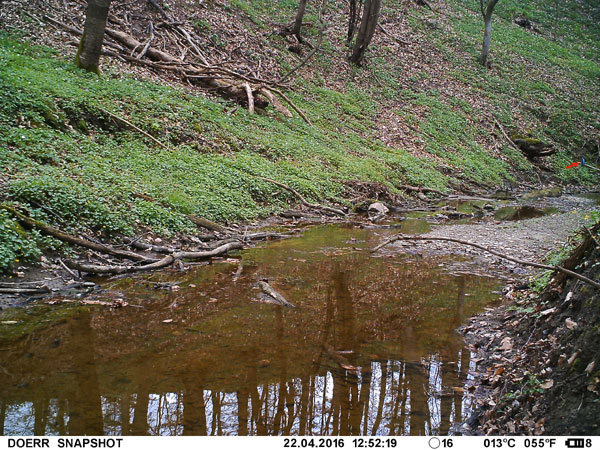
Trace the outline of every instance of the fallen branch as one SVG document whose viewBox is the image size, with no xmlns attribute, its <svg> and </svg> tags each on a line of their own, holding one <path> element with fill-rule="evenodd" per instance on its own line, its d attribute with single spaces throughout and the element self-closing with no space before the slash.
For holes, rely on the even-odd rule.
<svg viewBox="0 0 600 450">
<path fill-rule="evenodd" d="M 300 201 L 304 205 L 310 208 L 329 212 L 338 215 L 342 216 L 346 216 L 346 213 L 338 209 L 326 206 L 315 204 L 310 203 L 304 199 L 302 195 L 292 188 L 282 183 L 265 177 L 258 176 L 256 177 L 265 181 L 270 182 L 294 194 Z"/>
<path fill-rule="evenodd" d="M 505 138 L 516 150 L 521 151 L 521 150 L 510 138 L 506 133 L 504 129 L 498 120 L 493 116 L 492 117 L 495 123 Z"/>
<path fill-rule="evenodd" d="M 382 24 L 378 24 L 378 26 L 385 35 L 386 35 L 397 42 L 398 43 L 404 46 L 408 46 L 411 45 L 410 43 L 402 40 L 398 38 L 393 35 L 387 30 L 384 28 Z"/>
<path fill-rule="evenodd" d="M 276 303 L 282 306 L 288 307 L 295 308 L 295 306 L 289 302 L 266 281 L 262 280 L 257 283 L 263 292 L 274 299 L 275 299 Z"/>
<path fill-rule="evenodd" d="M 133 239 L 125 238 L 123 241 L 130 246 L 144 251 L 150 251 L 156 253 L 167 254 L 171 254 L 177 252 L 177 249 L 169 247 L 159 246 L 153 245 L 138 241 Z"/>
<path fill-rule="evenodd" d="M 276 93 L 294 109 L 308 125 L 312 125 L 311 121 L 308 118 L 281 90 L 271 87 L 268 89 Z"/>
<path fill-rule="evenodd" d="M 250 84 L 246 82 L 243 85 L 244 88 L 247 96 L 248 102 L 248 111 L 250 114 L 254 114 L 255 110 L 254 109 L 254 98 Z"/>
<path fill-rule="evenodd" d="M 169 147 L 165 144 L 159 141 L 148 133 L 133 124 L 127 120 L 111 112 L 100 107 L 98 107 L 101 111 L 107 114 L 113 118 L 125 124 L 131 128 L 139 132 L 150 139 L 157 144 L 163 148 L 169 150 Z"/>
<path fill-rule="evenodd" d="M 61 266 L 75 279 L 80 279 L 80 277 L 74 272 L 59 258 L 58 261 Z"/>
<path fill-rule="evenodd" d="M 320 27 L 319 32 L 317 43 L 308 55 L 297 66 L 293 68 L 284 75 L 278 80 L 278 83 L 282 83 L 293 74 L 306 64 L 320 49 L 322 44 L 324 31 L 326 26 L 324 16 L 326 9 L 327 4 L 327 0 L 322 0 L 322 4 L 319 13 L 318 19 L 320 23 Z"/>
<path fill-rule="evenodd" d="M 189 215 L 185 215 L 191 222 L 200 227 L 205 228 L 212 231 L 222 232 L 226 231 L 225 227 L 218 224 L 205 218 L 191 214 Z M 162 201 L 155 199 L 147 194 L 139 193 L 134 193 L 133 196 L 152 203 L 157 203 L 164 208 L 171 210 L 176 212 L 172 206 Z"/>
<path fill-rule="evenodd" d="M 431 240 L 453 242 L 477 248 L 484 251 L 492 254 L 496 256 L 521 265 L 559 272 L 578 279 L 590 285 L 600 289 L 600 283 L 597 282 L 577 273 L 559 266 L 548 265 L 532 262 L 520 260 L 507 255 L 502 254 L 496 251 L 475 243 L 454 238 L 438 237 L 414 236 L 399 234 L 388 239 L 381 244 L 372 249 L 371 253 L 377 252 L 378 250 L 391 243 L 400 240 L 427 241 Z"/>
<path fill-rule="evenodd" d="M 405 123 L 404 123 L 408 128 L 417 133 L 425 136 L 430 139 L 435 141 L 435 138 L 434 138 L 429 134 L 409 124 Z"/>
<path fill-rule="evenodd" d="M 121 258 L 131 259 L 137 261 L 149 261 L 152 259 L 137 253 L 124 250 L 119 250 L 108 245 L 97 243 L 70 235 L 46 224 L 26 216 L 20 213 L 15 209 L 5 204 L 0 204 L 0 209 L 4 209 L 15 216 L 21 224 L 29 228 L 35 228 L 44 234 L 55 238 L 67 243 L 80 246 L 86 248 Z"/>
<path fill-rule="evenodd" d="M 292 118 L 293 116 L 289 110 L 282 104 L 272 92 L 265 88 L 261 87 L 258 92 L 268 98 L 271 103 L 276 110 L 284 115 L 285 117 Z"/>
<path fill-rule="evenodd" d="M 38 288 L 0 288 L 0 294 L 41 294 L 50 292 L 50 288 L 47 286 L 42 286 Z"/>
<path fill-rule="evenodd" d="M 143 265 L 105 265 L 87 264 L 76 261 L 69 261 L 70 267 L 81 272 L 100 274 L 122 274 L 126 273 L 147 271 L 159 269 L 169 266 L 178 261 L 185 259 L 196 261 L 211 258 L 225 253 L 230 250 L 243 248 L 243 244 L 238 241 L 234 241 L 223 245 L 212 250 L 196 252 L 191 252 L 181 251 L 170 254 L 159 260 L 154 260 L 152 263 Z"/>
<path fill-rule="evenodd" d="M 105 34 L 126 48 L 127 52 L 116 52 L 104 49 L 103 54 L 136 64 L 151 67 L 158 70 L 166 70 L 175 72 L 183 78 L 191 80 L 196 79 L 202 83 L 205 87 L 214 89 L 220 92 L 225 96 L 240 102 L 247 100 L 247 94 L 243 82 L 251 83 L 251 90 L 255 92 L 254 101 L 255 107 L 263 108 L 267 106 L 270 98 L 265 94 L 264 87 L 279 86 L 286 87 L 280 83 L 244 75 L 223 67 L 211 65 L 202 54 L 187 31 L 176 22 L 170 20 L 167 25 L 172 26 L 178 34 L 184 38 L 197 56 L 201 59 L 203 63 L 188 63 L 170 54 L 151 46 L 149 39 L 145 44 L 124 32 L 106 27 Z M 64 29 L 77 36 L 81 36 L 83 31 L 47 16 L 43 16 L 44 20 Z M 150 58 L 153 62 L 141 60 L 132 55 L 139 49 L 143 49 L 140 54 Z M 303 118 L 307 121 L 306 115 L 294 107 Z M 160 8 L 157 2 L 150 2 L 154 7 Z M 277 110 L 281 110 L 283 105 L 275 106 Z M 256 94 L 262 94 L 259 99 Z"/>
</svg>

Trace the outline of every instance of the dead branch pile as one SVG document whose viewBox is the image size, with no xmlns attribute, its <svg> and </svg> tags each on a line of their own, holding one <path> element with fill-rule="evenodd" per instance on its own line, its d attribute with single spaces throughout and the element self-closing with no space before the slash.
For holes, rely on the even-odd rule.
<svg viewBox="0 0 600 450">
<path fill-rule="evenodd" d="M 294 117 L 286 105 L 298 113 L 303 120 L 310 125 L 310 121 L 306 116 L 279 88 L 290 88 L 281 82 L 266 80 L 252 73 L 243 73 L 219 63 L 211 63 L 201 50 L 200 39 L 190 26 L 167 13 L 155 0 L 147 0 L 158 14 L 160 21 L 150 20 L 147 30 L 149 35 L 145 41 L 141 41 L 133 35 L 122 29 L 134 30 L 133 26 L 114 16 L 109 16 L 109 23 L 105 32 L 104 55 L 114 57 L 130 63 L 147 67 L 159 72 L 169 72 L 190 84 L 210 89 L 229 99 L 245 105 L 250 113 L 254 113 L 257 108 L 265 109 L 269 104 L 286 117 Z M 82 34 L 82 30 L 59 20 L 55 17 L 45 14 L 41 17 L 48 23 L 62 29 L 79 38 Z M 70 43 L 74 45 L 80 44 L 77 40 Z M 175 49 L 179 50 L 179 55 L 174 54 Z M 158 42 L 161 37 L 162 49 Z"/>
</svg>

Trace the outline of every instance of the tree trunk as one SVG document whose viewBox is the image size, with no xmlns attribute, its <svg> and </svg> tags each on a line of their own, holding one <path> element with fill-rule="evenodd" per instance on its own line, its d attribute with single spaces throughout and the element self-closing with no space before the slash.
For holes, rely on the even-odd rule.
<svg viewBox="0 0 600 450">
<path fill-rule="evenodd" d="M 106 24 L 111 0 L 88 0 L 84 30 L 75 59 L 75 64 L 89 72 L 100 73 L 99 63 Z"/>
<path fill-rule="evenodd" d="M 491 36 L 492 24 L 492 20 L 491 15 L 485 18 L 485 27 L 484 36 L 481 55 L 480 58 L 480 62 L 483 66 L 487 66 L 487 62 L 490 49 Z"/>
<path fill-rule="evenodd" d="M 306 7 L 307 0 L 300 0 L 298 9 L 294 24 L 292 29 L 292 33 L 297 37 L 300 42 L 302 41 L 300 34 L 303 19 Z"/>
<path fill-rule="evenodd" d="M 479 61 L 485 67 L 487 67 L 488 55 L 489 55 L 491 38 L 492 22 L 492 17 L 493 11 L 495 7 L 499 0 L 480 0 L 481 11 L 484 21 L 485 26 L 484 37 L 482 48 L 482 50 Z"/>
<path fill-rule="evenodd" d="M 375 31 L 377 24 L 381 8 L 381 0 L 366 0 L 363 10 L 363 13 L 360 27 L 356 41 L 354 45 L 350 61 L 359 66 L 362 64 L 367 48 L 370 43 Z"/>
<path fill-rule="evenodd" d="M 347 42 L 348 46 L 351 43 L 355 33 L 356 26 L 358 19 L 360 11 L 360 0 L 349 0 L 349 17 L 347 37 Z"/>
</svg>

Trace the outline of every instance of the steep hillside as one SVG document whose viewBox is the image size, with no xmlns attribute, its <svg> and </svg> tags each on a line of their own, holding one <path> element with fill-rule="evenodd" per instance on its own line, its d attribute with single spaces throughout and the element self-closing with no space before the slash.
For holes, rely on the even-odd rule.
<svg viewBox="0 0 600 450">
<path fill-rule="evenodd" d="M 555 2 L 552 6 L 538 0 L 500 4 L 495 18 L 490 70 L 476 63 L 482 31 L 477 5 L 454 0 L 431 2 L 433 11 L 408 1 L 385 1 L 380 25 L 363 67 L 354 67 L 345 60 L 346 3 L 333 1 L 329 4 L 323 49 L 290 79 L 288 96 L 310 118 L 311 126 L 297 116 L 288 119 L 270 107 L 257 116 L 210 91 L 183 83 L 175 76 L 105 57 L 102 77 L 84 73 L 73 66 L 73 36 L 43 19 L 45 14 L 77 28 L 83 24 L 85 1 L 4 1 L 1 6 L 0 65 L 0 193 L 3 201 L 22 207 L 28 214 L 63 229 L 93 232 L 102 237 L 151 231 L 164 234 L 195 231 L 195 225 L 185 216 L 191 214 L 222 222 L 238 222 L 279 212 L 297 199 L 273 184 L 256 178 L 257 174 L 286 183 L 311 200 L 351 207 L 352 201 L 384 192 L 395 198 L 407 195 L 402 185 L 425 186 L 448 192 L 560 181 L 592 184 L 598 178 L 588 169 L 564 170 L 565 165 L 584 155 L 593 163 L 598 157 L 600 85 L 598 9 L 584 1 Z M 310 50 L 278 32 L 294 17 L 297 1 L 170 1 L 161 5 L 200 37 L 201 48 L 213 64 L 273 81 L 297 64 Z M 0 213 L 0 271 L 40 256 L 40 250 L 57 244 L 21 229 L 7 211 Z M 160 15 L 148 2 L 113 2 L 111 26 L 147 40 L 149 23 L 160 24 Z M 508 144 L 494 123 L 496 119 L 510 132 L 530 135 L 554 145 L 558 154 L 533 164 Z M 304 33 L 311 42 L 317 41 L 316 4 L 309 2 Z M 185 50 L 167 40 L 168 31 L 156 31 L 155 45 L 177 54 Z M 162 148 L 123 120 L 150 134 L 168 148 Z M 513 22 L 526 17 L 535 27 L 527 30 Z"/>
</svg>

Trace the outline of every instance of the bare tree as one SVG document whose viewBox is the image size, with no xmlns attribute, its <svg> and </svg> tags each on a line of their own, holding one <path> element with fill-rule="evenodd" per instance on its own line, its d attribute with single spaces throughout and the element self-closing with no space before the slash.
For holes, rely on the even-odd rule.
<svg viewBox="0 0 600 450">
<path fill-rule="evenodd" d="M 294 24 L 292 29 L 292 33 L 297 37 L 299 42 L 302 42 L 302 39 L 300 33 L 307 2 L 309 0 L 300 0 L 299 5 Z"/>
<path fill-rule="evenodd" d="M 486 67 L 490 48 L 491 37 L 492 23 L 492 17 L 493 11 L 495 7 L 499 0 L 480 0 L 480 6 L 482 15 L 484 19 L 485 28 L 484 35 L 482 50 L 480 58 L 480 63 Z"/>
<path fill-rule="evenodd" d="M 75 59 L 75 64 L 80 67 L 90 72 L 100 73 L 99 63 L 110 4 L 112 0 L 88 0 L 84 30 Z"/>
<path fill-rule="evenodd" d="M 350 61 L 360 66 L 362 64 L 367 48 L 370 43 L 376 29 L 381 7 L 381 0 L 365 0 L 361 22 L 357 37 L 353 47 L 352 53 L 350 57 Z"/>
</svg>

